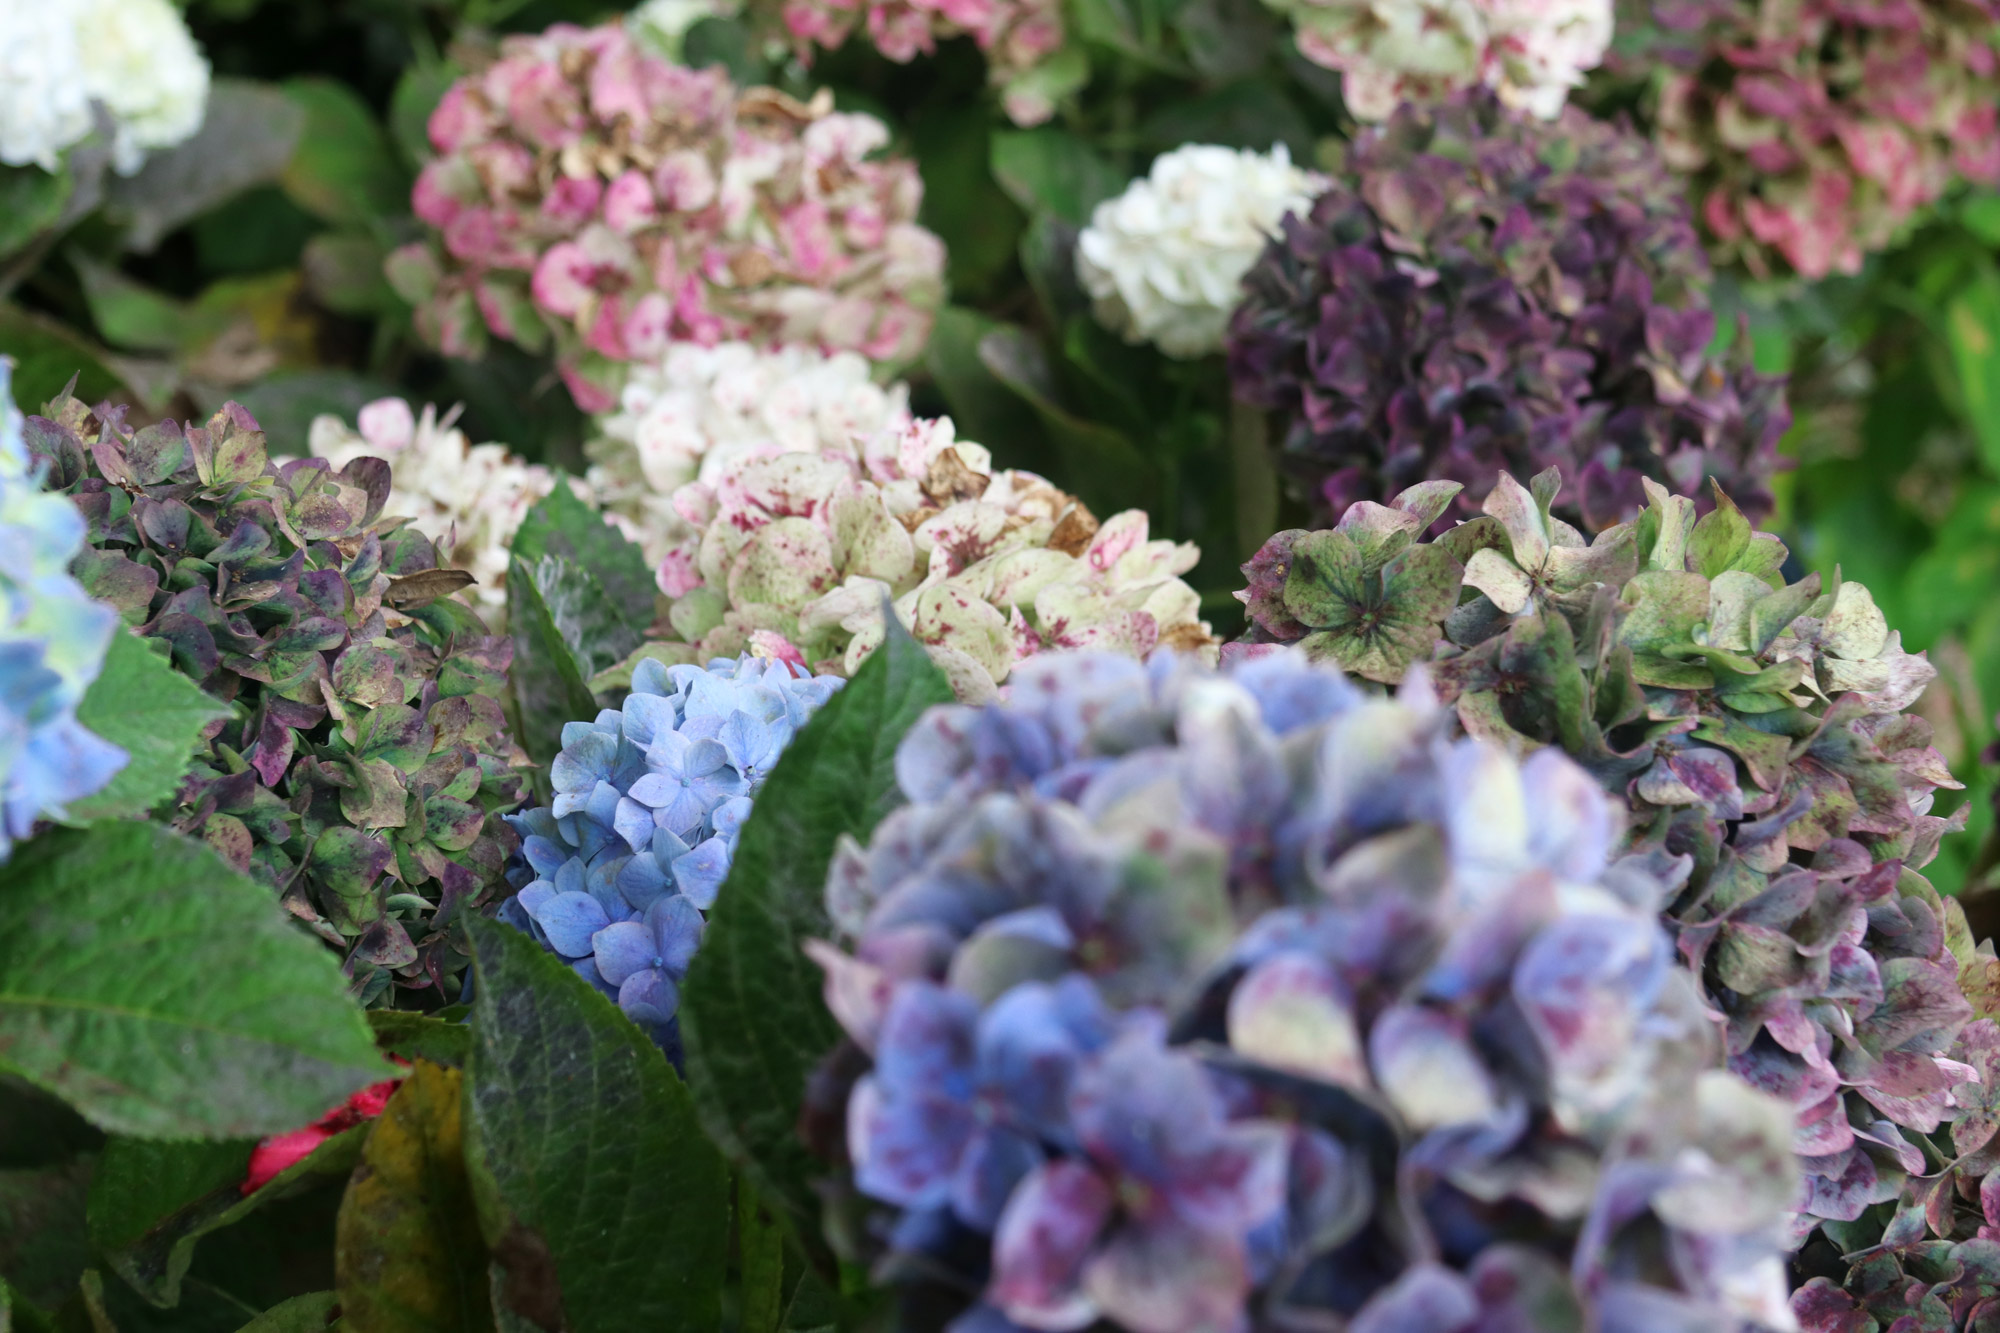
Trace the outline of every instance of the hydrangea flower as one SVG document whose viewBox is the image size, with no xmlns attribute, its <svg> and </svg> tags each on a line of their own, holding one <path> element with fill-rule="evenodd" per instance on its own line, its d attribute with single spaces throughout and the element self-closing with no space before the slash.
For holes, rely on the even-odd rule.
<svg viewBox="0 0 2000 1333">
<path fill-rule="evenodd" d="M 648 52 L 616 22 L 588 29 L 560 23 L 539 35 L 505 38 L 498 62 L 453 84 L 429 120 L 429 137 L 439 156 L 423 168 L 413 190 L 413 211 L 439 234 L 390 256 L 389 277 L 418 308 L 418 328 L 450 355 L 476 357 L 489 333 L 536 350 L 553 337 L 558 364 L 579 406 L 596 413 L 614 408 L 628 361 L 655 362 L 676 339 L 711 344 L 733 337 L 852 350 L 881 363 L 907 362 L 923 347 L 942 287 L 943 243 L 915 222 L 923 190 L 913 162 L 871 156 L 888 143 L 888 129 L 871 116 L 833 112 L 830 95 L 804 104 L 769 88 L 736 89 L 721 66 L 689 71 Z"/>
<path fill-rule="evenodd" d="M 228 402 L 203 425 L 166 421 L 134 429 L 122 407 L 61 398 L 27 423 L 27 441 L 47 469 L 48 484 L 69 494 L 88 525 L 89 544 L 72 566 L 82 585 L 146 636 L 168 645 L 174 666 L 229 707 L 174 801 L 173 826 L 208 842 L 226 861 L 277 891 L 286 910 L 342 954 L 359 991 L 371 1003 L 391 1003 L 403 992 L 445 988 L 470 960 L 459 918 L 498 887 L 514 841 L 496 814 L 520 803 L 525 757 L 511 739 L 500 701 L 513 648 L 459 601 L 427 598 L 402 580 L 440 564 L 429 538 L 382 513 L 395 483 L 383 459 L 356 457 L 337 470 L 318 457 L 273 464 L 262 429 L 240 405 Z"/>
<path fill-rule="evenodd" d="M 1132 342 L 1155 342 L 1169 357 L 1192 358 L 1219 351 L 1244 277 L 1288 213 L 1303 213 L 1325 181 L 1319 175 L 1293 167 L 1282 143 L 1266 154 L 1206 145 L 1186 145 L 1156 158 L 1146 176 L 1134 181 L 1121 196 L 1099 203 L 1077 241 L 1076 270 L 1100 322 Z"/>
<path fill-rule="evenodd" d="M 620 708 L 563 727 L 563 749 L 551 765 L 554 804 L 507 817 L 522 838 L 521 857 L 510 873 L 520 891 L 500 906 L 500 918 L 531 934 L 671 1048 L 679 985 L 702 935 L 703 917 L 727 876 L 737 838 L 758 789 L 798 730 L 843 682 L 797 672 L 782 662 L 746 657 L 713 660 L 704 668 L 643 659 L 634 670 L 632 690 Z"/>
<path fill-rule="evenodd" d="M 205 115 L 210 73 L 177 8 L 167 0 L 49 0 L 45 3 L 10 5 L 0 24 L 0 163 L 58 171 L 64 154 L 95 129 L 94 107 L 106 116 L 111 163 L 122 175 L 136 172 L 150 151 L 179 144 L 197 132 Z"/>
<path fill-rule="evenodd" d="M 784 346 L 765 351 L 738 341 L 707 347 L 681 341 L 654 362 L 633 365 L 615 411 L 597 419 L 598 438 L 585 448 L 594 462 L 588 481 L 605 509 L 630 523 L 650 558 L 656 562 L 693 532 L 672 506 L 677 489 L 698 479 L 712 486 L 723 473 L 752 456 L 775 450 L 788 453 L 854 452 L 862 442 L 909 422 L 906 384 L 875 384 L 867 360 L 849 351 L 828 355 L 808 347 Z"/>
<path fill-rule="evenodd" d="M 1645 140 L 1570 109 L 1552 123 L 1509 112 L 1487 93 L 1471 93 L 1432 110 L 1410 108 L 1356 139 L 1346 172 L 1252 269 L 1230 333 L 1230 370 L 1238 398 L 1275 413 L 1282 464 L 1303 490 L 1318 522 L 1329 522 L 1357 499 L 1382 500 L 1428 478 L 1464 483 L 1459 513 L 1468 518 L 1501 472 L 1525 476 L 1559 464 L 1572 483 L 1564 518 L 1596 531 L 1642 509 L 1646 477 L 1691 497 L 1718 479 L 1754 517 L 1768 512 L 1777 441 L 1789 421 L 1780 381 L 1754 374 L 1745 336 L 1721 359 L 1709 352 L 1716 324 L 1704 298 L 1709 271 L 1678 183 Z"/>
<path fill-rule="evenodd" d="M 385 503 L 385 511 L 450 544 L 441 552 L 453 567 L 468 570 L 478 581 L 473 594 L 491 624 L 503 627 L 508 547 L 530 508 L 554 489 L 558 476 L 545 466 L 525 463 L 499 444 L 472 445 L 455 425 L 456 408 L 440 420 L 433 405 L 426 405 L 419 419 L 402 398 L 377 399 L 360 409 L 354 429 L 338 416 L 323 414 L 312 422 L 308 439 L 311 454 L 340 470 L 359 457 L 373 456 L 391 463 L 395 483 Z"/>
<path fill-rule="evenodd" d="M 1603 59 L 1613 32 L 1613 0 L 1266 0 L 1295 21 L 1298 50 L 1313 62 L 1342 73 L 1343 102 L 1359 120 L 1378 121 L 1388 118 L 1401 103 L 1434 103 L 1463 88 L 1490 87 L 1504 103 L 1548 120 L 1560 114 L 1568 96 Z"/>
<path fill-rule="evenodd" d="M 1897 0 L 1864 6 L 1809 0 L 1801 4 L 1701 0 L 1652 6 L 1650 41 L 1642 44 L 1648 78 L 1664 67 L 1656 111 L 1658 137 L 1669 164 L 1689 175 L 1698 211 L 1719 256 L 1740 261 L 1759 277 L 1788 267 L 1808 279 L 1858 271 L 1864 255 L 1885 248 L 1957 180 L 2000 185 L 2000 12 L 1987 0 Z"/>
<path fill-rule="evenodd" d="M 1786 1107 L 1719 1068 L 1708 1021 L 1655 913 L 1674 887 L 1649 855 L 1613 860 L 1620 820 L 1589 774 L 1554 750 L 1520 763 L 1486 740 L 1452 739 L 1453 719 L 1421 682 L 1377 700 L 1295 651 L 1243 661 L 1219 674 L 1184 658 L 1055 653 L 1021 666 L 1005 703 L 931 709 L 902 741 L 895 768 L 907 804 L 834 856 L 826 899 L 840 942 L 813 941 L 829 1007 L 863 1060 L 844 1098 L 846 1158 L 857 1190 L 889 1211 L 877 1234 L 892 1273 L 933 1273 L 979 1300 L 954 1329 L 1079 1329 L 1100 1321 L 1139 1333 L 1242 1328 L 1252 1304 L 1272 1327 L 1469 1330 L 1476 1327 L 1747 1330 L 1787 1321 L 1779 1233 L 1798 1186 Z"/>
<path fill-rule="evenodd" d="M 128 762 L 126 752 L 79 725 L 74 710 L 98 672 L 119 620 L 115 609 L 93 599 L 69 572 L 71 561 L 86 544 L 85 521 L 68 500 L 43 490 L 43 468 L 25 446 L 22 417 L 11 398 L 12 361 L 0 356 L 0 863 L 7 859 L 14 841 L 28 836 L 40 819 L 61 817 L 65 803 L 98 792 Z"/>
<path fill-rule="evenodd" d="M 968 699 L 991 698 L 1018 660 L 1055 647 L 1097 646 L 1142 656 L 1160 646 L 1196 651 L 1213 646 L 1194 591 L 1178 577 L 1198 561 L 1195 546 L 1149 539 L 1145 512 L 1128 510 L 1100 524 L 1081 503 L 1031 472 L 994 470 L 984 447 L 955 439 L 950 418 L 916 421 L 812 454 L 766 446 L 676 493 L 673 506 L 693 534 L 669 551 L 658 568 L 658 586 L 672 600 L 668 622 L 694 658 L 756 650 L 822 672 L 850 676 L 884 638 L 886 603 Z"/>
<path fill-rule="evenodd" d="M 871 45 L 889 60 L 903 64 L 934 51 L 937 41 L 969 34 L 987 57 L 990 83 L 998 89 L 1005 112 L 1016 125 L 1031 126 L 1049 120 L 1060 100 L 1084 86 L 1089 69 L 1081 46 L 1070 45 L 1059 0 L 865 0 L 756 0 L 751 10 L 774 35 L 789 40 L 799 61 L 809 64 L 816 48 L 839 49 L 859 27 Z"/>
<path fill-rule="evenodd" d="M 1754 528 L 1725 496 L 1698 522 L 1693 503 L 1648 480 L 1649 510 L 1589 541 L 1550 512 L 1560 478 L 1551 470 L 1526 488 L 1504 474 L 1485 501 L 1486 515 L 1422 542 L 1455 488 L 1435 482 L 1386 506 L 1356 503 L 1331 531 L 1279 533 L 1245 568 L 1253 640 L 1293 644 L 1385 683 L 1428 661 L 1466 731 L 1521 752 L 1559 746 L 1632 809 L 1632 842 L 1687 878 L 1666 906 L 1683 959 L 1700 977 L 1725 1030 L 1731 1069 L 1796 1106 L 1806 1186 L 1801 1223 L 1854 1220 L 1925 1166 L 1917 1140 L 1954 1116 L 1970 1065 L 1948 1054 L 1953 1037 L 1971 1016 L 1948 926 L 1964 931 L 1962 912 L 1918 875 L 1954 823 L 1929 813 L 1936 789 L 1957 787 L 1912 706 L 1936 672 L 1921 654 L 1908 654 L 1860 583 L 1783 580 L 1784 545 Z"/>
</svg>

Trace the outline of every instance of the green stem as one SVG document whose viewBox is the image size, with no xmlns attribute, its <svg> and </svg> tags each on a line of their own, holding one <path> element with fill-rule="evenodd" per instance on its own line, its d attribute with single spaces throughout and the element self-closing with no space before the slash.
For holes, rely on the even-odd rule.
<svg viewBox="0 0 2000 1333">
<path fill-rule="evenodd" d="M 1230 406 L 1229 432 L 1234 490 L 1237 552 L 1239 559 L 1249 560 L 1276 529 L 1279 505 L 1278 481 L 1267 448 L 1267 421 L 1264 412 L 1232 398 Z"/>
</svg>

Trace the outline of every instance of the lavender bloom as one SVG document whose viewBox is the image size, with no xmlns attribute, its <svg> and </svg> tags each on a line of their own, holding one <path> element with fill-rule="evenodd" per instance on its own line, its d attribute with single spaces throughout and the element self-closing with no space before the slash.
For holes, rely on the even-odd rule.
<svg viewBox="0 0 2000 1333">
<path fill-rule="evenodd" d="M 736 841 L 754 795 L 800 727 L 840 684 L 836 678 L 799 676 L 784 663 L 748 657 L 712 660 L 706 668 L 644 660 L 634 672 L 632 691 L 619 709 L 564 726 L 562 750 L 550 767 L 554 803 L 508 818 L 522 838 L 521 861 L 510 872 L 520 891 L 500 908 L 501 918 L 533 935 L 641 1023 L 663 1030 L 678 1010 L 678 988 L 701 938 L 703 919 L 727 876 Z"/>
<path fill-rule="evenodd" d="M 1789 1108 L 1730 1074 L 1657 914 L 1675 882 L 1653 858 L 1614 859 L 1615 809 L 1588 774 L 1553 749 L 1521 762 L 1479 739 L 1452 740 L 1452 719 L 1419 678 L 1395 701 L 1372 697 L 1299 653 L 1272 652 L 1216 674 L 1184 659 L 1051 653 L 1018 667 L 1005 703 L 934 708 L 903 740 L 896 771 L 908 804 L 835 856 L 826 896 L 844 943 L 813 942 L 830 1009 L 872 1064 L 847 1101 L 847 1147 L 858 1192 L 886 1208 L 876 1237 L 908 1271 L 948 1270 L 977 1297 L 958 1333 L 1079 1329 L 1100 1321 L 1139 1333 L 1190 1333 L 1241 1326 L 1253 1308 L 1282 1326 L 1460 1330 L 1531 1318 L 1613 1329 L 1751 1329 L 1785 1306 L 1777 1236 L 1798 1191 Z"/>
<path fill-rule="evenodd" d="M 1505 108 L 1476 90 L 1430 110 L 1409 107 L 1355 139 L 1347 166 L 1304 218 L 1293 217 L 1251 272 L 1228 339 L 1231 375 L 1238 398 L 1275 414 L 1283 464 L 1323 525 L 1358 500 L 1381 500 L 1430 478 L 1462 482 L 1461 516 L 1470 517 L 1502 471 L 1524 476 L 1558 465 L 1572 488 L 1563 516 L 1593 531 L 1630 517 L 1645 503 L 1640 480 L 1650 477 L 1691 498 L 1718 479 L 1755 518 L 1769 511 L 1777 441 L 1789 419 L 1779 382 L 1753 373 L 1743 337 L 1725 361 L 1708 352 L 1716 327 L 1704 297 L 1710 273 L 1678 183 L 1646 140 L 1572 110 L 1548 123 Z"/>
</svg>

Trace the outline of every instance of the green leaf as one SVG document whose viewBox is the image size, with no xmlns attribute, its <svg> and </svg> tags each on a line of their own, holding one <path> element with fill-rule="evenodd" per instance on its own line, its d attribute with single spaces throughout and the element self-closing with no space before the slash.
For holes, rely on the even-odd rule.
<svg viewBox="0 0 2000 1333">
<path fill-rule="evenodd" d="M 300 260 L 305 288 L 316 301 L 337 314 L 372 315 L 393 313 L 401 302 L 386 280 L 383 265 L 388 253 L 386 246 L 364 233 L 320 233 L 307 242 Z"/>
<path fill-rule="evenodd" d="M 990 174 L 990 113 L 985 106 L 971 105 L 928 110 L 908 123 L 908 134 L 926 186 L 918 220 L 946 243 L 948 288 L 962 300 L 979 300 L 1003 285 L 1025 219 Z"/>
<path fill-rule="evenodd" d="M 361 1163 L 350 1180 L 338 1217 L 335 1242 L 337 1288 L 345 1322 L 369 1333 L 447 1333 L 451 1330 L 479 1333 L 493 1324 L 487 1290 L 487 1252 L 481 1240 L 465 1164 L 461 1115 L 463 1075 L 458 1071 L 420 1060 L 390 1099 L 363 1149 Z"/>
<path fill-rule="evenodd" d="M 761 1203 L 746 1173 L 736 1177 L 735 1216 L 741 1290 L 738 1325 L 739 1333 L 780 1333 L 785 1311 L 785 1230 L 776 1217 Z"/>
<path fill-rule="evenodd" d="M 391 96 L 388 119 L 391 136 L 410 166 L 419 167 L 435 154 L 428 137 L 428 120 L 450 86 L 464 72 L 449 61 L 420 60 L 405 68 Z"/>
<path fill-rule="evenodd" d="M 1988 266 L 1949 303 L 1944 316 L 1947 332 L 1967 417 L 1989 468 L 2000 469 L 2000 275 Z"/>
<path fill-rule="evenodd" d="M 470 1071 L 468 1145 L 481 1220 L 499 1263 L 519 1273 L 545 1254 L 560 1285 L 560 1305 L 569 1328 L 596 1333 L 712 1333 L 720 1318 L 721 1283 L 727 1257 L 729 1190 L 727 1167 L 701 1130 L 689 1094 L 657 1047 L 609 1001 L 525 935 L 495 921 L 469 920 L 476 982 L 475 1023 L 478 1036 Z"/>
<path fill-rule="evenodd" d="M 219 209 L 226 212 L 236 198 L 253 187 L 275 181 L 293 155 L 306 121 L 303 111 L 275 86 L 243 79 L 216 78 L 210 89 L 201 126 L 194 136 L 172 148 L 151 153 L 134 177 L 107 176 L 105 184 L 105 215 L 127 226 L 126 245 L 143 252 L 151 251 L 161 239 L 191 221 Z"/>
<path fill-rule="evenodd" d="M 365 224 L 407 213 L 409 178 L 394 156 L 390 143 L 369 107 L 352 89 L 329 78 L 298 78 L 284 84 L 285 95 L 305 113 L 304 131 L 280 179 L 288 195 L 307 211 L 336 224 Z"/>
<path fill-rule="evenodd" d="M 161 1309 L 177 1305 L 200 1240 L 266 1209 L 349 1175 L 372 1126 L 363 1123 L 334 1135 L 247 1197 L 241 1190 L 256 1141 L 250 1139 L 210 1143 L 113 1138 L 100 1160 L 90 1191 L 89 1216 L 92 1241 L 112 1269 L 146 1300 Z"/>
<path fill-rule="evenodd" d="M 510 673 L 521 717 L 519 740 L 536 764 L 547 765 L 559 751 L 561 727 L 570 721 L 594 717 L 597 705 L 587 683 L 592 672 L 578 659 L 553 618 L 536 580 L 536 568 L 516 556 L 510 562 L 507 588 L 509 625 L 516 649 Z M 547 556 L 543 561 L 566 566 L 560 556 Z"/>
<path fill-rule="evenodd" d="M 922 649 L 893 622 L 884 643 L 808 723 L 773 771 L 743 829 L 730 876 L 720 893 L 682 992 L 681 1022 L 690 1080 L 711 1135 L 750 1175 L 761 1199 L 786 1210 L 797 1221 L 811 1218 L 815 1203 L 808 1183 L 822 1171 L 797 1139 L 796 1126 L 809 1074 L 833 1047 L 840 1033 L 822 1002 L 820 973 L 801 952 L 804 940 L 830 932 L 823 903 L 827 869 L 840 834 L 864 838 L 901 799 L 892 769 L 898 743 L 925 708 L 953 700 L 948 682 Z"/>
<path fill-rule="evenodd" d="M 24 248 L 57 222 L 74 188 L 74 179 L 66 166 L 54 174 L 30 165 L 20 167 L 0 167 L 0 257 L 10 255 Z"/>
<path fill-rule="evenodd" d="M 534 506 L 524 518 L 510 549 L 512 554 L 534 564 L 546 555 L 561 556 L 587 570 L 608 596 L 619 617 L 639 629 L 652 622 L 657 586 L 642 549 L 596 510 L 580 500 L 565 482 Z"/>
<path fill-rule="evenodd" d="M 0 352 L 16 359 L 12 390 L 17 402 L 30 410 L 56 397 L 73 375 L 77 377 L 75 396 L 86 402 L 95 402 L 129 390 L 124 374 L 104 348 L 52 319 L 0 301 Z"/>
<path fill-rule="evenodd" d="M 1308 121 L 1277 80 L 1255 76 L 1195 97 L 1168 102 L 1140 125 L 1139 136 L 1147 145 L 1164 150 L 1186 143 L 1201 143 L 1266 152 L 1280 142 L 1288 147 L 1295 164 L 1311 165 L 1315 137 Z"/>
<path fill-rule="evenodd" d="M 144 1136 L 222 1138 L 276 1133 L 303 1125 L 386 1072 L 331 953 L 290 926 L 269 890 L 236 873 L 204 845 L 148 823 L 109 822 L 38 836 L 16 851 L 0 901 L 0 1062 L 65 1099 L 93 1122 L 112 1132 Z"/>
<path fill-rule="evenodd" d="M 84 727 L 126 751 L 129 760 L 106 787 L 91 796 L 69 803 L 68 820 L 73 823 L 141 815 L 172 795 L 188 769 L 197 743 L 209 721 L 229 716 L 231 709 L 209 697 L 148 645 L 149 641 L 121 627 L 113 636 L 101 671 L 78 705 L 77 718 Z"/>
<path fill-rule="evenodd" d="M 1049 447 L 1034 410 L 987 367 L 978 355 L 981 339 L 1004 326 L 983 313 L 953 305 L 939 312 L 925 354 L 925 367 L 944 396 L 960 437 L 987 445 L 1000 465 L 1023 467 L 1045 474 L 1052 473 L 1058 461 Z"/>
<path fill-rule="evenodd" d="M 40 1306 L 60 1305 L 92 1260 L 85 1205 L 93 1162 L 84 1156 L 64 1164 L 36 1170 L 0 1171 L 0 1272 L 20 1295 Z"/>
<path fill-rule="evenodd" d="M 315 1333 L 328 1327 L 333 1321 L 338 1298 L 333 1291 L 309 1293 L 291 1298 L 265 1311 L 240 1329 L 238 1333 Z"/>
<path fill-rule="evenodd" d="M 1152 508 L 1157 502 L 1160 476 L 1152 461 L 1125 434 L 1079 416 L 1058 401 L 1059 391 L 1043 348 L 1027 331 L 1004 325 L 980 339 L 979 358 L 984 366 L 1033 408 L 1064 466 L 1050 478 L 1077 494 L 1096 513 L 1104 517 L 1128 507 Z"/>
<path fill-rule="evenodd" d="M 189 350 L 213 337 L 221 325 L 197 318 L 190 306 L 148 287 L 111 266 L 100 263 L 83 252 L 72 250 L 67 255 L 77 274 L 98 333 L 112 346 L 134 350 L 167 353 Z"/>
<path fill-rule="evenodd" d="M 462 1067 L 470 1057 L 475 1034 L 467 1023 L 449 1021 L 435 1016 L 395 1010 L 370 1010 L 367 1017 L 378 1045 L 386 1052 L 409 1059 L 419 1058 L 448 1067 Z"/>
<path fill-rule="evenodd" d="M 1079 226 L 1088 223 L 1094 205 L 1119 193 L 1127 184 L 1122 175 L 1080 138 L 1059 128 L 1044 127 L 1030 130 L 994 132 L 991 139 L 990 166 L 993 177 L 1016 203 L 1031 213 L 1045 211 Z"/>
</svg>

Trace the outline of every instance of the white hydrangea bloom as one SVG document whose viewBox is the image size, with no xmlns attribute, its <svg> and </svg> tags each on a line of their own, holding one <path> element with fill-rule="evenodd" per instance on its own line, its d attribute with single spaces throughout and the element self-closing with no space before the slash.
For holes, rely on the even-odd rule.
<svg viewBox="0 0 2000 1333">
<path fill-rule="evenodd" d="M 674 492 L 689 481 L 714 481 L 738 461 L 754 454 L 854 451 L 858 444 L 908 420 L 907 387 L 899 382 L 884 386 L 871 380 L 869 362 L 851 351 L 828 355 L 809 347 L 789 345 L 763 351 L 741 341 L 710 347 L 676 342 L 656 364 L 634 364 L 616 410 L 598 419 L 599 438 L 586 449 L 596 464 L 589 473 L 590 486 L 609 510 L 626 521 L 652 560 L 691 532 L 672 504 Z"/>
<path fill-rule="evenodd" d="M 35 165 L 52 172 L 60 167 L 62 154 L 91 131 L 92 118 L 78 43 L 77 20 L 81 0 L 8 0 L 0 5 L 0 162 L 10 166 Z"/>
<path fill-rule="evenodd" d="M 149 151 L 177 144 L 192 136 L 203 122 L 211 75 L 179 12 L 168 0 L 0 0 L 0 162 L 58 170 L 63 153 L 90 134 L 96 123 L 92 103 L 100 105 L 111 130 L 111 163 L 122 175 L 136 172 Z"/>
<path fill-rule="evenodd" d="M 1367 122 L 1387 118 L 1401 102 L 1433 102 L 1455 90 L 1482 83 L 1493 88 L 1503 102 L 1547 119 L 1560 113 L 1570 89 L 1582 85 L 1584 72 L 1600 63 L 1613 32 L 1613 0 L 1267 0 L 1294 19 L 1300 51 L 1318 64 L 1343 72 L 1343 97 L 1354 116 Z"/>
<path fill-rule="evenodd" d="M 1304 212 L 1324 185 L 1324 178 L 1293 166 L 1283 144 L 1266 154 L 1207 145 L 1186 145 L 1156 159 L 1148 175 L 1133 182 L 1122 195 L 1099 204 L 1076 246 L 1076 269 L 1100 322 L 1132 342 L 1154 341 L 1168 356 L 1187 359 L 1220 350 L 1230 315 L 1238 303 L 1242 279 L 1288 212 Z"/>
<path fill-rule="evenodd" d="M 167 0 L 83 0 L 77 32 L 86 93 L 106 107 L 114 124 L 112 163 L 117 172 L 129 175 L 138 169 L 148 152 L 177 144 L 191 137 L 203 122 L 209 90 L 210 67 L 198 50 L 178 10 Z"/>
<path fill-rule="evenodd" d="M 557 475 L 544 466 L 523 462 L 498 444 L 472 445 L 454 424 L 456 409 L 440 421 L 434 407 L 426 404 L 420 419 L 401 398 L 383 398 L 360 409 L 355 430 L 335 415 L 321 415 L 313 421 L 308 437 L 311 453 L 339 468 L 358 456 L 376 456 L 388 461 L 392 470 L 392 488 L 383 513 L 413 519 L 415 528 L 434 541 L 454 566 L 471 572 L 478 581 L 474 591 L 483 614 L 497 633 L 504 610 L 508 547 L 529 509 L 553 490 Z"/>
</svg>

